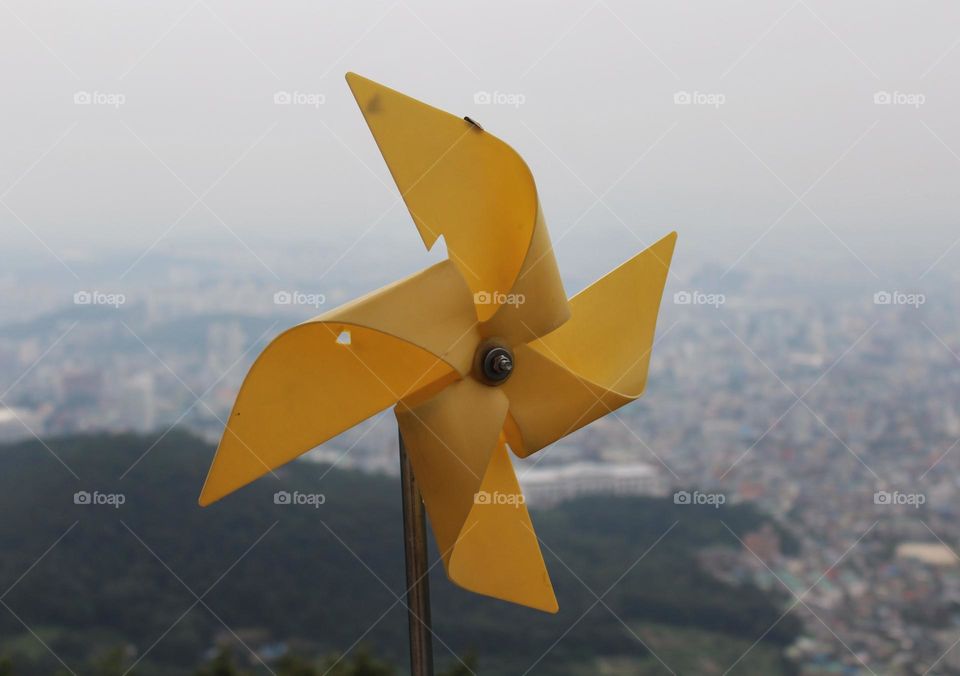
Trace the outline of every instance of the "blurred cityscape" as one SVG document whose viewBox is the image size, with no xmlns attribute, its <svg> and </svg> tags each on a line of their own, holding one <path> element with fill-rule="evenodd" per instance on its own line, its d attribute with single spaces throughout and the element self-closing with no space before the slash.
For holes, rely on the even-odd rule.
<svg viewBox="0 0 960 676">
<path fill-rule="evenodd" d="M 731 530 L 731 548 L 703 551 L 700 562 L 719 578 L 787 592 L 784 613 L 797 613 L 804 623 L 804 636 L 789 649 L 803 673 L 960 673 L 960 567 L 956 549 L 960 534 L 960 306 L 948 296 L 949 280 L 932 275 L 921 288 L 900 289 L 822 276 L 812 280 L 780 264 L 729 272 L 704 264 L 691 275 L 671 277 L 662 307 L 646 397 L 517 465 L 529 502 L 544 509 L 571 496 L 593 492 L 673 495 L 678 504 L 754 502 L 776 518 L 800 545 L 788 552 L 772 528 L 738 540 Z M 290 252 L 290 267 L 306 284 L 294 289 L 199 248 L 187 255 L 156 252 L 119 286 L 82 286 L 63 276 L 12 268 L 0 276 L 0 441 L 99 430 L 157 432 L 183 425 L 216 442 L 245 371 L 265 344 L 282 329 L 396 277 L 391 262 L 364 275 L 310 287 L 312 263 Z M 313 459 L 374 472 L 396 472 L 396 428 L 389 410 L 313 451 Z"/>
</svg>

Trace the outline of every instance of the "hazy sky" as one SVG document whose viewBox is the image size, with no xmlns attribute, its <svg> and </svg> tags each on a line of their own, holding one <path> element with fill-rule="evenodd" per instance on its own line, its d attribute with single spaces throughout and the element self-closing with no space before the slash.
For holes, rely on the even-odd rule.
<svg viewBox="0 0 960 676">
<path fill-rule="evenodd" d="M 681 231 L 681 251 L 710 252 L 724 266 L 745 266 L 789 255 L 799 243 L 869 274 L 883 275 L 884 259 L 902 253 L 916 259 L 917 277 L 946 252 L 938 266 L 956 267 L 960 247 L 947 251 L 960 233 L 960 88 L 960 3 L 828 2 L 824 0 L 650 3 L 620 0 L 580 2 L 229 2 L 217 0 L 154 3 L 4 0 L 0 7 L 0 143 L 0 228 L 4 249 L 45 261 L 72 260 L 82 251 L 130 250 L 131 263 L 152 245 L 186 248 L 199 238 L 253 259 L 280 239 L 307 239 L 337 255 L 366 232 L 344 264 L 363 265 L 374 246 L 396 246 L 397 255 L 419 256 L 420 241 L 401 204 L 388 174 L 342 77 L 350 69 L 455 113 L 469 115 L 522 152 L 533 169 L 561 263 L 574 260 L 602 270 L 673 228 Z M 291 93 L 291 105 L 275 104 L 276 92 Z M 492 94 L 488 106 L 474 100 L 477 91 Z"/>
</svg>

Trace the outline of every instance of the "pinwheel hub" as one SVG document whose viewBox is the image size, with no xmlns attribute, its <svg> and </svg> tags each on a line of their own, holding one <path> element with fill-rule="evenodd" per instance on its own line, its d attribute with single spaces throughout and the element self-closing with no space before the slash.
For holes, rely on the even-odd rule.
<svg viewBox="0 0 960 676">
<path fill-rule="evenodd" d="M 478 374 L 482 382 L 489 385 L 498 385 L 505 381 L 512 373 L 514 368 L 514 357 L 509 348 L 501 344 L 484 343 L 478 348 L 476 361 Z"/>
</svg>

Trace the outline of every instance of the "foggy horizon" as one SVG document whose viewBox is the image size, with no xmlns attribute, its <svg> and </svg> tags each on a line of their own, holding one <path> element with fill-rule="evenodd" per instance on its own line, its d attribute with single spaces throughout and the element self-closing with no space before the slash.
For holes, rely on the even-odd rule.
<svg viewBox="0 0 960 676">
<path fill-rule="evenodd" d="M 350 69 L 447 110 L 470 116 L 517 149 L 533 170 L 561 261 L 600 242 L 612 249 L 639 248 L 676 229 L 686 251 L 735 268 L 797 247 L 840 250 L 853 274 L 884 277 L 888 264 L 909 261 L 918 278 L 932 265 L 950 267 L 959 215 L 954 191 L 960 172 L 959 90 L 953 86 L 960 64 L 955 26 L 960 8 L 939 2 L 905 14 L 894 3 L 845 5 L 743 3 L 733 8 L 654 8 L 627 4 L 492 6 L 466 11 L 415 3 L 378 3 L 312 10 L 297 4 L 273 8 L 270 22 L 257 21 L 253 6 L 199 2 L 151 8 L 106 2 L 64 12 L 23 3 L 9 6 L 2 30 L 7 93 L 0 178 L 0 222 L 7 250 L 51 259 L 122 251 L 134 260 L 154 247 L 210 241 L 250 258 L 275 243 L 350 241 L 369 230 L 369 242 L 411 240 L 396 255 L 414 255 L 421 243 L 342 77 Z M 344 264 L 364 264 L 364 247 L 355 247 Z M 292 103 L 274 103 L 284 93 Z"/>
</svg>

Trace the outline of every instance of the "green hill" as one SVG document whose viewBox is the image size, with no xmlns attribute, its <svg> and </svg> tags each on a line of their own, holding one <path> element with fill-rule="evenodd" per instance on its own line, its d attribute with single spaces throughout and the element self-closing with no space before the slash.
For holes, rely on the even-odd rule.
<svg viewBox="0 0 960 676">
<path fill-rule="evenodd" d="M 62 669 L 44 643 L 76 674 L 101 673 L 89 666 L 116 650 L 127 665 L 140 657 L 133 674 L 191 674 L 209 657 L 218 642 L 236 643 L 234 654 L 247 660 L 243 643 L 269 657 L 286 649 L 306 656 L 327 655 L 366 645 L 378 657 L 406 668 L 406 617 L 397 596 L 403 589 L 398 480 L 303 462 L 294 463 L 207 509 L 195 503 L 214 449 L 189 434 L 174 432 L 159 441 L 145 437 L 101 435 L 46 440 L 0 447 L 0 591 L 5 590 L 0 609 L 0 655 L 9 658 L 13 674 L 50 674 Z M 667 673 L 634 632 L 677 673 L 723 673 L 780 615 L 781 602 L 752 587 L 732 587 L 718 582 L 698 568 L 695 552 L 706 546 L 736 544 L 720 519 L 739 534 L 756 528 L 766 518 L 746 506 L 692 507 L 652 498 L 589 498 L 532 514 L 539 534 L 552 551 L 544 551 L 562 609 L 555 617 L 463 592 L 449 583 L 438 564 L 431 575 L 437 663 L 454 664 L 454 655 L 476 655 L 478 674 L 521 674 L 536 662 L 536 674 Z M 786 673 L 779 655 L 799 629 L 793 617 L 786 617 L 738 664 L 735 673 Z M 325 495 L 320 506 L 274 504 L 274 493 L 280 491 Z M 74 504 L 78 490 L 102 497 L 121 493 L 124 504 Z M 678 525 L 634 567 L 630 568 L 676 520 Z M 631 569 L 598 605 L 595 598 Z"/>
</svg>

